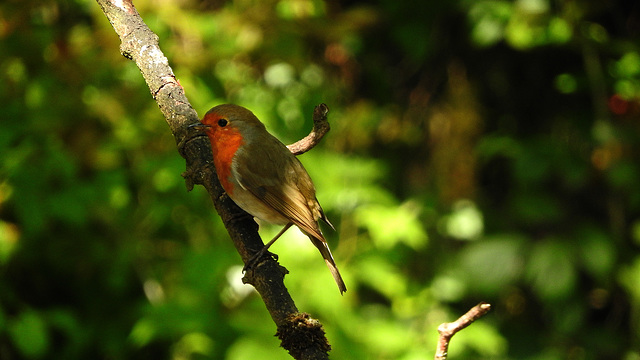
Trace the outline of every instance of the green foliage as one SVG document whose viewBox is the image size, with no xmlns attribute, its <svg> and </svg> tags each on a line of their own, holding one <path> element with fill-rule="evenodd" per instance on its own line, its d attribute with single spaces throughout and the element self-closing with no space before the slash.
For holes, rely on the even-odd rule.
<svg viewBox="0 0 640 360">
<path fill-rule="evenodd" d="M 23 311 L 8 327 L 9 334 L 18 350 L 28 358 L 37 358 L 41 357 L 47 352 L 49 345 L 49 340 L 45 322 L 43 317 L 31 311 Z"/>
<path fill-rule="evenodd" d="M 313 106 L 328 103 L 332 130 L 318 147 L 300 158 L 316 183 L 319 199 L 337 230 L 324 229 L 349 290 L 341 297 L 317 252 L 299 231 L 291 230 L 271 248 L 290 272 L 285 280 L 300 309 L 323 321 L 336 359 L 425 359 L 433 356 L 439 323 L 453 320 L 481 300 L 492 303 L 494 311 L 453 338 L 449 358 L 634 359 L 640 357 L 640 255 L 640 150 L 640 49 L 637 42 L 638 6 L 621 2 L 551 2 L 547 0 L 342 2 L 313 0 L 170 2 L 141 0 L 134 3 L 161 44 L 189 98 L 200 114 L 223 101 L 249 106 L 286 144 L 301 138 L 310 130 Z M 185 169 L 173 139 L 135 65 L 119 55 L 117 37 L 96 3 L 77 1 L 28 1 L 0 3 L 0 352 L 2 359 L 281 359 L 287 356 L 278 346 L 274 326 L 257 294 L 241 283 L 241 262 L 203 188 L 186 193 L 180 173 Z M 260 230 L 263 238 L 271 238 L 279 229 L 265 224 Z"/>
</svg>

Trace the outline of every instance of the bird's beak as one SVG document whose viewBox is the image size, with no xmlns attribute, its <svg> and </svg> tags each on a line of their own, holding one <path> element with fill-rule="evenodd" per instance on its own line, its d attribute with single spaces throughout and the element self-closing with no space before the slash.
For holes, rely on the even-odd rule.
<svg viewBox="0 0 640 360">
<path fill-rule="evenodd" d="M 200 123 L 196 123 L 188 126 L 189 128 L 193 128 L 199 131 L 205 131 L 206 129 L 211 127 L 212 126 Z"/>
</svg>

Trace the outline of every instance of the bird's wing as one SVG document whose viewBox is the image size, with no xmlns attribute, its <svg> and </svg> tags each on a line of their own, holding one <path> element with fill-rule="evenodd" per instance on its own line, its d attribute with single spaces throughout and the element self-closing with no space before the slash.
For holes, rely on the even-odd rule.
<svg viewBox="0 0 640 360">
<path fill-rule="evenodd" d="M 293 156 L 286 147 L 274 138 L 278 146 L 273 143 L 251 152 L 241 152 L 237 154 L 239 162 L 248 165 L 232 169 L 239 184 L 254 195 L 258 199 L 288 219 L 308 234 L 324 241 L 324 237 L 319 228 L 317 222 L 318 217 L 326 219 L 315 197 L 315 189 L 308 174 L 298 159 Z M 263 156 L 247 156 L 248 153 L 256 154 L 256 151 L 263 151 Z M 314 215 L 314 210 L 317 206 L 318 215 Z M 279 169 L 276 173 L 273 168 Z"/>
</svg>

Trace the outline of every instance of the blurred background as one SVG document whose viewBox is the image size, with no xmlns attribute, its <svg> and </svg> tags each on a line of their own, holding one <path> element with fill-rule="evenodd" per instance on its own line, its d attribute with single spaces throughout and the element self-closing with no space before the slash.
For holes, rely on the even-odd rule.
<svg viewBox="0 0 640 360">
<path fill-rule="evenodd" d="M 640 359 L 640 4 L 636 1 L 505 0 L 371 1 L 263 0 L 137 0 L 134 4 L 156 35 L 191 103 L 201 115 L 214 105 L 230 101 L 252 109 L 281 141 L 291 144 L 309 132 L 314 105 L 328 103 L 332 130 L 316 149 L 300 157 L 317 185 L 319 199 L 337 230 L 324 229 L 349 290 L 342 298 L 318 253 L 305 236 L 291 229 L 272 249 L 291 273 L 284 279 L 299 308 L 323 322 L 336 359 L 432 359 L 440 323 L 453 320 L 482 300 L 493 304 L 492 312 L 453 338 L 449 359 Z M 241 283 L 241 261 L 202 187 L 188 193 L 180 175 L 186 168 L 169 130 L 134 63 L 119 55 L 119 39 L 94 1 L 7 0 L 0 3 L 0 359 L 288 359 L 274 334 L 276 329 L 257 293 Z M 260 232 L 270 239 L 280 228 L 265 226 Z"/>
</svg>

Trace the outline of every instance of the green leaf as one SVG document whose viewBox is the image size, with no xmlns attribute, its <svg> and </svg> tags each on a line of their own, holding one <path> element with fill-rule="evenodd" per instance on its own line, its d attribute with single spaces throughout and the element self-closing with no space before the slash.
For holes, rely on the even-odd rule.
<svg viewBox="0 0 640 360">
<path fill-rule="evenodd" d="M 361 206 L 356 211 L 356 220 L 368 230 L 371 237 L 377 247 L 384 249 L 390 249 L 399 243 L 403 243 L 415 249 L 419 249 L 425 246 L 427 241 L 427 236 L 418 218 L 420 208 L 418 204 L 412 202 L 408 202 L 400 206 L 391 206 L 375 205 Z"/>
<path fill-rule="evenodd" d="M 576 239 L 579 245 L 579 250 L 580 260 L 585 270 L 597 279 L 604 282 L 611 274 L 616 263 L 617 256 L 616 249 L 610 234 L 600 229 L 590 226 L 585 226 L 577 232 Z"/>
<path fill-rule="evenodd" d="M 544 300 L 553 300 L 567 297 L 573 292 L 576 285 L 577 277 L 577 272 L 575 266 L 575 257 L 570 247 L 563 243 L 561 239 L 548 239 L 534 245 L 528 259 L 526 276 L 537 295 Z"/>
<path fill-rule="evenodd" d="M 17 318 L 10 323 L 9 332 L 14 343 L 21 353 L 27 358 L 35 359 L 43 357 L 48 350 L 50 345 L 49 340 L 49 336 L 46 324 L 44 320 L 39 313 L 31 310 L 27 310 L 19 314 Z"/>
<path fill-rule="evenodd" d="M 461 277 L 465 278 L 469 288 L 482 293 L 496 293 L 506 286 L 515 282 L 520 276 L 523 270 L 524 263 L 525 241 L 521 236 L 505 234 L 500 236 L 488 237 L 469 244 L 460 254 L 456 268 L 461 272 Z"/>
</svg>

